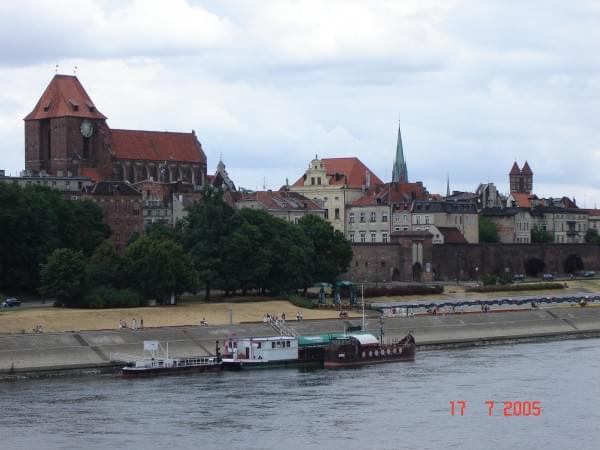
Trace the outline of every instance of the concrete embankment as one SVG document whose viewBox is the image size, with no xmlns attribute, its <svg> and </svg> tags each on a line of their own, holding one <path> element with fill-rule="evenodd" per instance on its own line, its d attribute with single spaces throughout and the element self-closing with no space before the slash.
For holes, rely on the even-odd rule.
<svg viewBox="0 0 600 450">
<path fill-rule="evenodd" d="M 86 331 L 57 333 L 0 335 L 0 374 L 47 374 L 73 371 L 110 370 L 122 364 L 117 362 L 142 356 L 143 340 L 157 340 L 169 348 L 170 356 L 206 355 L 214 353 L 216 340 L 221 342 L 230 336 L 267 336 L 276 333 L 270 325 L 261 323 L 250 323 L 221 326 L 156 328 L 133 331 L 129 330 Z M 385 338 L 390 339 L 403 336 L 409 331 L 413 332 L 420 348 L 431 348 L 499 342 L 566 337 L 587 337 L 600 336 L 600 307 L 570 307 L 524 311 L 417 316 L 400 318 L 386 318 L 384 322 Z M 337 320 L 290 321 L 287 325 L 304 335 L 343 331 L 347 321 Z M 379 334 L 379 319 L 369 318 L 366 327 L 375 334 Z M 355 325 L 360 325 L 361 319 L 349 321 Z"/>
</svg>

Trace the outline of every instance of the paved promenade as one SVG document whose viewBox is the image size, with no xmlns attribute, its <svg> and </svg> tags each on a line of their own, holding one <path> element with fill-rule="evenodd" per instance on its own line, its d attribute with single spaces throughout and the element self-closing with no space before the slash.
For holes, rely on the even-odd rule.
<svg viewBox="0 0 600 450">
<path fill-rule="evenodd" d="M 0 335 L 0 373 L 26 373 L 56 371 L 106 369 L 116 366 L 114 362 L 141 357 L 144 340 L 159 340 L 164 346 L 168 343 L 170 356 L 208 355 L 215 352 L 215 341 L 222 341 L 230 336 L 266 336 L 275 334 L 275 330 L 268 324 L 260 323 L 221 326 L 168 327 L 139 330 L 110 330 L 102 331 Z M 573 307 L 567 307 L 505 312 L 473 313 L 386 318 L 384 322 L 385 340 L 404 336 L 408 331 L 412 331 L 420 347 L 425 348 L 461 345 L 477 345 L 488 342 L 496 342 L 565 337 L 583 337 L 600 336 L 600 307 Z M 360 325 L 361 319 L 351 320 L 318 320 L 290 321 L 286 324 L 301 335 L 307 335 L 343 331 L 346 324 Z M 378 336 L 379 330 L 379 319 L 367 318 L 367 329 Z"/>
</svg>

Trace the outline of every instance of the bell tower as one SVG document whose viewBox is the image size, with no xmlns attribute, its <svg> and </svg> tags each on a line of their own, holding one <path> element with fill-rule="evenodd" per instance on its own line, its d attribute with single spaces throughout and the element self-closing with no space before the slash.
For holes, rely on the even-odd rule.
<svg viewBox="0 0 600 450">
<path fill-rule="evenodd" d="M 25 169 L 32 174 L 44 173 L 57 176 L 78 175 L 80 170 L 85 167 L 97 167 L 108 155 L 106 144 L 107 129 L 106 117 L 99 112 L 76 76 L 72 76 L 56 74 L 49 84 L 31 113 L 25 117 Z"/>
</svg>

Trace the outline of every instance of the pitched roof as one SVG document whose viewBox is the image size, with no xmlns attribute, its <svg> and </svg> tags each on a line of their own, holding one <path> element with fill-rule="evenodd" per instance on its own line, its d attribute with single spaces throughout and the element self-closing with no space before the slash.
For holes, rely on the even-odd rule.
<svg viewBox="0 0 600 450">
<path fill-rule="evenodd" d="M 521 173 L 521 171 L 518 166 L 516 161 L 515 161 L 509 173 L 509 175 L 520 175 Z"/>
<path fill-rule="evenodd" d="M 530 194 L 514 192 L 509 195 L 515 200 L 516 206 L 523 208 L 531 208 L 532 205 L 531 200 L 531 196 Z"/>
<path fill-rule="evenodd" d="M 114 153 L 119 159 L 166 161 L 191 162 L 202 163 L 206 163 L 206 157 L 198 140 L 194 132 L 188 133 L 111 129 L 111 146 Z"/>
<path fill-rule="evenodd" d="M 437 227 L 440 232 L 444 237 L 444 243 L 449 244 L 463 244 L 467 243 L 467 241 L 457 228 L 453 227 Z"/>
<path fill-rule="evenodd" d="M 527 161 L 526 161 L 522 169 L 521 170 L 521 174 L 526 175 L 533 175 L 533 173 Z"/>
<path fill-rule="evenodd" d="M 389 205 L 404 203 L 409 203 L 415 200 L 425 200 L 428 194 L 422 183 L 423 182 L 408 183 L 410 182 L 392 182 L 372 187 L 361 197 L 352 203 L 352 206 L 367 206 L 384 204 Z"/>
<path fill-rule="evenodd" d="M 91 178 L 94 182 L 100 181 L 101 177 L 97 169 L 95 168 L 87 168 L 87 167 L 79 170 L 79 175 Z"/>
<path fill-rule="evenodd" d="M 35 120 L 60 117 L 76 117 L 98 119 L 107 119 L 104 115 L 98 111 L 77 77 L 73 76 L 56 74 L 52 79 L 40 98 L 33 110 L 26 116 L 24 120 Z"/>
<path fill-rule="evenodd" d="M 255 201 L 263 205 L 270 210 L 282 210 L 280 211 L 295 210 L 303 211 L 308 210 L 323 210 L 322 206 L 316 202 L 298 193 L 290 191 L 257 191 L 243 195 L 239 201 L 239 202 L 250 201 Z"/>
<path fill-rule="evenodd" d="M 142 194 L 131 186 L 129 183 L 122 181 L 100 181 L 91 186 L 87 186 L 84 190 L 87 194 L 94 195 L 118 195 L 137 196 L 141 196 Z"/>
<path fill-rule="evenodd" d="M 355 188 L 359 188 L 366 184 L 366 171 L 370 172 L 370 185 L 373 186 L 383 184 L 381 180 L 356 157 L 343 157 L 339 158 L 322 158 L 321 160 L 325 167 L 326 174 L 329 178 L 329 185 L 342 185 L 346 184 L 350 187 Z M 304 186 L 304 176 L 301 176 L 292 186 Z"/>
<path fill-rule="evenodd" d="M 587 213 L 591 216 L 600 216 L 600 209 L 585 209 L 583 210 L 588 212 Z"/>
</svg>

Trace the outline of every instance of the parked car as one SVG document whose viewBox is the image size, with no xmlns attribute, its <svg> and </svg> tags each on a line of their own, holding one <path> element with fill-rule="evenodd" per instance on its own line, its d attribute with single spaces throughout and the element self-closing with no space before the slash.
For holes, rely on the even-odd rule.
<svg viewBox="0 0 600 450">
<path fill-rule="evenodd" d="M 592 277 L 596 276 L 596 275 L 595 271 L 586 271 L 581 275 L 584 277 Z"/>
<path fill-rule="evenodd" d="M 4 308 L 11 307 L 19 307 L 21 306 L 21 302 L 15 298 L 6 298 L 2 304 L 3 309 Z"/>
<path fill-rule="evenodd" d="M 523 274 L 514 274 L 513 277 L 513 281 L 516 282 L 524 281 L 525 277 Z"/>
<path fill-rule="evenodd" d="M 545 273 L 542 275 L 542 279 L 545 280 L 553 280 L 554 278 L 553 274 L 549 273 Z"/>
</svg>

